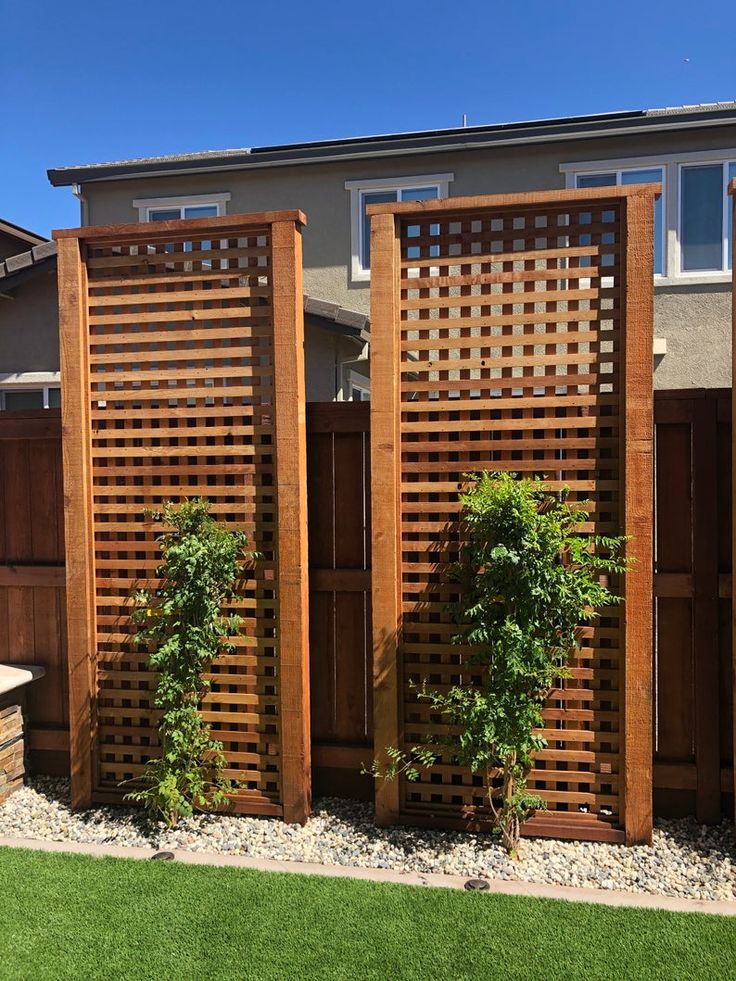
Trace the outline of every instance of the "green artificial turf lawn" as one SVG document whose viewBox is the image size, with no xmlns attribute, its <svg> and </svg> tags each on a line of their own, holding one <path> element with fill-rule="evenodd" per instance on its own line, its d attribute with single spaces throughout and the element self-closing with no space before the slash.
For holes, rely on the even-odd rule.
<svg viewBox="0 0 736 981">
<path fill-rule="evenodd" d="M 455 891 L 224 868 L 40 853 L 0 848 L 0 978 L 9 979 L 75 978 L 146 979 L 266 978 L 435 979 L 490 978 L 568 979 L 615 978 L 736 978 L 736 920 L 723 917 L 627 909 Z"/>
</svg>

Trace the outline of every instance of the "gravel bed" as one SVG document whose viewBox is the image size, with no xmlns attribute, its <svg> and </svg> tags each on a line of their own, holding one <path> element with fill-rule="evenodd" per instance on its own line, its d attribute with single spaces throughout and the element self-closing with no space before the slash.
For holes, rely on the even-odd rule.
<svg viewBox="0 0 736 981">
<path fill-rule="evenodd" d="M 184 821 L 174 831 L 148 820 L 142 812 L 133 808 L 101 807 L 72 814 L 68 780 L 41 777 L 33 779 L 0 806 L 0 835 L 52 840 L 234 854 L 280 860 L 497 878 L 711 900 L 736 900 L 736 839 L 733 825 L 727 822 L 715 827 L 701 827 L 693 819 L 658 821 L 652 847 L 531 839 L 523 841 L 520 860 L 511 863 L 502 848 L 483 835 L 404 828 L 375 828 L 370 804 L 327 797 L 315 802 L 314 814 L 305 827 L 288 825 L 274 819 L 208 814 Z"/>
</svg>

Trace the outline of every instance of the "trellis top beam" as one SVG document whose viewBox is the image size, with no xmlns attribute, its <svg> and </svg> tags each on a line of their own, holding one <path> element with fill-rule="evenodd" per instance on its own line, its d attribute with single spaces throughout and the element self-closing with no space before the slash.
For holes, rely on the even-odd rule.
<svg viewBox="0 0 736 981">
<path fill-rule="evenodd" d="M 368 216 L 384 214 L 411 215 L 451 213 L 512 207 L 566 204 L 589 200 L 599 206 L 607 200 L 615 201 L 625 198 L 644 196 L 656 200 L 661 194 L 663 185 L 652 183 L 577 189 L 559 189 L 541 192 L 526 192 L 480 196 L 455 197 L 409 202 L 392 202 L 368 205 L 365 210 Z"/>
<path fill-rule="evenodd" d="M 112 224 L 53 230 L 52 235 L 53 239 L 74 238 L 86 241 L 114 240 L 115 244 L 121 244 L 122 238 L 138 238 L 143 237 L 147 240 L 169 234 L 173 234 L 221 231 L 226 232 L 244 229 L 265 227 L 278 222 L 293 222 L 301 228 L 307 225 L 307 217 L 300 209 L 229 215 L 191 219 L 180 219 L 158 222 L 154 224 L 137 222 L 125 224 Z"/>
</svg>

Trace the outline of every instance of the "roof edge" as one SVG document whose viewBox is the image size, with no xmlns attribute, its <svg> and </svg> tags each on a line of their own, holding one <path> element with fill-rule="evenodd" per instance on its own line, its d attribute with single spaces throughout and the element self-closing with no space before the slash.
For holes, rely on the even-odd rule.
<svg viewBox="0 0 736 981">
<path fill-rule="evenodd" d="M 670 113 L 651 110 L 639 110 L 439 130 L 422 131 L 307 143 L 288 144 L 254 148 L 146 158 L 136 160 L 48 169 L 47 174 L 52 186 L 67 186 L 71 184 L 140 177 L 282 165 L 293 165 L 351 158 L 368 158 L 392 154 L 432 152 L 461 148 L 468 149 L 527 142 L 548 142 L 622 135 L 642 130 L 656 132 L 732 124 L 736 123 L 736 105 L 720 105 L 716 108 L 696 107 L 692 110 Z"/>
</svg>

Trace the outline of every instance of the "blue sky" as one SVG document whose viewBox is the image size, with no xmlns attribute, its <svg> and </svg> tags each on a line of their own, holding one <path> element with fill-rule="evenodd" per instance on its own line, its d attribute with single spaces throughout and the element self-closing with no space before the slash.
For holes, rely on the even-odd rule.
<svg viewBox="0 0 736 981">
<path fill-rule="evenodd" d="M 732 4 L 719 0 L 698 3 L 619 0 L 618 4 L 550 0 L 374 2 L 199 0 L 98 0 L 67 5 L 49 0 L 0 0 L 3 48 L 0 63 L 3 125 L 0 147 L 0 216 L 45 234 L 52 228 L 77 224 L 77 207 L 69 189 L 51 189 L 46 179 L 46 167 L 169 153 L 456 126 L 466 112 L 471 124 L 736 99 L 736 56 Z"/>
</svg>

